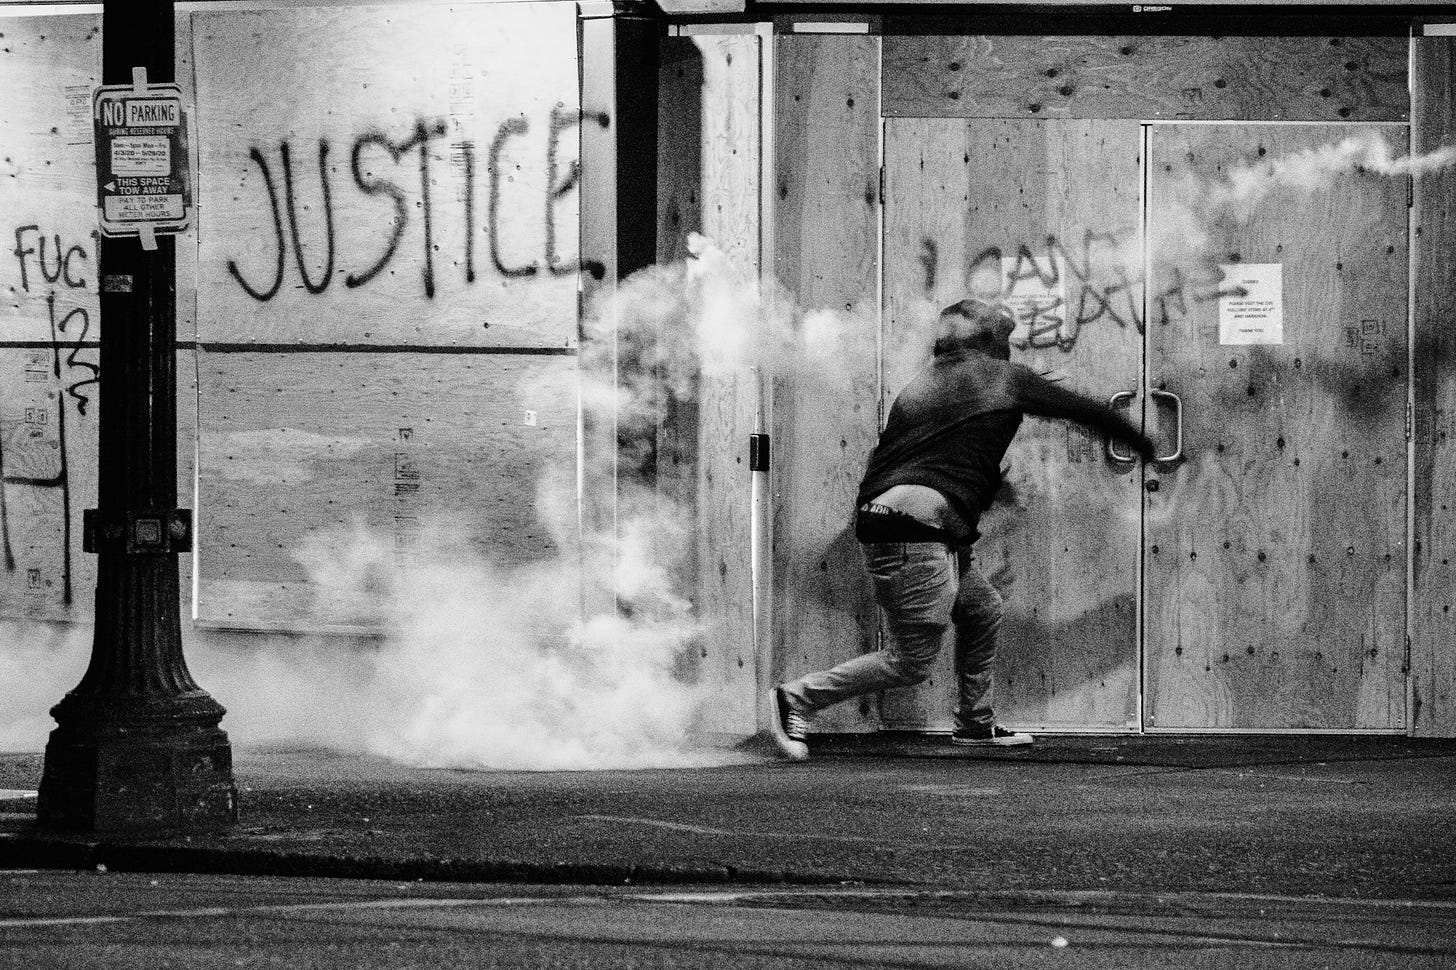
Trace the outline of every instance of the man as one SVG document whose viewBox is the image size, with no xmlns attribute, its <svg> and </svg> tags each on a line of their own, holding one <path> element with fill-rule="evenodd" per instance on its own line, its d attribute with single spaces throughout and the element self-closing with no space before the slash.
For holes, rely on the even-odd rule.
<svg viewBox="0 0 1456 970">
<path fill-rule="evenodd" d="M 991 669 L 1001 617 L 1002 598 L 978 569 L 969 547 L 980 536 L 975 527 L 1001 486 L 1001 462 L 1025 414 L 1073 420 L 1131 444 L 1146 459 L 1154 455 L 1151 441 L 1108 405 L 1053 384 L 1024 365 L 1011 363 L 1009 340 L 1015 321 L 1005 306 L 968 298 L 941 311 L 932 360 L 895 400 L 858 492 L 855 529 L 889 633 L 888 647 L 775 687 L 771 697 L 770 727 L 780 750 L 793 761 L 807 758 L 808 720 L 820 709 L 863 694 L 920 683 L 927 677 L 948 624 L 955 624 L 959 696 L 951 742 L 960 745 L 1025 745 L 1033 738 L 995 724 L 991 701 Z"/>
</svg>

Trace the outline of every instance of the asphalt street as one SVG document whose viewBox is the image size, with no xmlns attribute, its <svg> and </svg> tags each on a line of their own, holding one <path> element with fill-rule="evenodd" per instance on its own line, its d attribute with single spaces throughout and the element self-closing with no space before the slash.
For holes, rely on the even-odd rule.
<svg viewBox="0 0 1456 970">
<path fill-rule="evenodd" d="M 486 771 L 416 767 L 320 750 L 240 748 L 235 754 L 243 817 L 232 829 L 210 833 L 59 834 L 35 828 L 34 801 L 22 796 L 40 781 L 38 754 L 0 756 L 0 897 L 0 968 L 265 967 L 984 967 L 1355 968 L 1456 966 L 1456 744 L 1396 738 L 1044 738 L 1032 749 L 966 751 L 931 737 L 818 738 L 808 764 L 786 764 L 749 751 L 729 751 L 715 767 L 579 772 Z"/>
<path fill-rule="evenodd" d="M 1255 739 L 1057 738 L 1026 749 L 964 754 L 932 739 L 837 753 L 824 748 L 806 765 L 749 759 L 713 768 L 583 772 L 509 772 L 419 768 L 316 750 L 241 750 L 236 755 L 243 814 L 235 829 L 214 834 L 51 838 L 31 831 L 33 816 L 20 809 L 0 818 L 0 864 L 127 869 L 592 883 L 759 882 L 905 884 L 944 889 L 1243 893 L 1456 900 L 1456 745 L 1395 739 Z M 39 756 L 0 757 L 0 787 L 22 789 L 39 783 Z"/>
<path fill-rule="evenodd" d="M 409 968 L 470 967 L 885 967 L 1118 968 L 1437 968 L 1456 964 L 1456 903 L 1327 900 L 1238 894 L 998 893 L 849 889 L 592 889 L 92 872 L 82 873 L 10 872 L 0 877 L 6 892 L 0 923 L 0 968 L 230 967 Z"/>
</svg>

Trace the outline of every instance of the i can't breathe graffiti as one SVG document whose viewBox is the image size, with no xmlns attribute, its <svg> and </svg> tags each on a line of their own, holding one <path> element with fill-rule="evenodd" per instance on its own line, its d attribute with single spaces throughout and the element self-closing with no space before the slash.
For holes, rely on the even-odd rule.
<svg viewBox="0 0 1456 970">
<path fill-rule="evenodd" d="M 263 207 L 264 218 L 252 222 L 271 228 L 271 240 L 253 240 L 225 262 L 228 275 L 249 297 L 267 303 L 290 291 L 321 297 L 333 288 L 358 289 L 401 274 L 411 290 L 430 299 L 447 287 L 467 287 L 481 279 L 512 280 L 567 276 L 583 268 L 600 277 L 602 267 L 580 263 L 576 232 L 580 176 L 576 133 L 583 121 L 579 110 L 557 107 L 543 117 L 514 116 L 503 120 L 484 142 L 452 133 L 444 120 L 421 117 L 398 129 L 369 128 L 338 144 L 328 136 L 253 144 L 247 151 L 248 171 L 232 204 Z M 609 127 L 610 118 L 592 116 L 588 123 Z"/>
<path fill-rule="evenodd" d="M 964 276 L 970 292 L 985 299 L 1000 300 L 1010 308 L 1018 321 L 1010 342 L 1017 348 L 1074 350 L 1087 327 L 1097 324 L 1144 332 L 1147 316 L 1154 324 L 1167 325 L 1172 318 L 1186 314 L 1190 305 L 1214 302 L 1224 295 L 1243 294 L 1238 288 L 1226 285 L 1218 266 L 1206 258 L 1186 269 L 1172 264 L 1159 264 L 1160 271 L 1150 278 L 1144 266 L 1141 238 L 1136 228 L 1105 231 L 1086 229 L 1078 236 L 1047 235 L 1041 240 L 987 247 L 970 258 Z M 934 294 L 943 274 L 942 257 L 936 240 L 924 235 L 917 254 L 925 293 Z"/>
</svg>

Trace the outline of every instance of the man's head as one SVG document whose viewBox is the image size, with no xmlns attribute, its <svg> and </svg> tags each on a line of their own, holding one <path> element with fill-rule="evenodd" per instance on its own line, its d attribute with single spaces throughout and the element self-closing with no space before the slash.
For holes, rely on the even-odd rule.
<svg viewBox="0 0 1456 970">
<path fill-rule="evenodd" d="M 949 353 L 972 351 L 1005 360 L 1010 358 L 1009 338 L 1015 327 L 1015 320 L 1010 310 L 1002 304 L 969 297 L 945 307 L 940 313 L 933 353 L 937 356 Z"/>
</svg>

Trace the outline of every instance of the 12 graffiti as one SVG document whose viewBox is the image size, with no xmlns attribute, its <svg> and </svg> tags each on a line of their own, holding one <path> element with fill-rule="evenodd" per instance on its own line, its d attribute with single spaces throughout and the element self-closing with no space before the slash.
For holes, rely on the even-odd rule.
<svg viewBox="0 0 1456 970">
<path fill-rule="evenodd" d="M 18 569 L 11 533 L 10 487 L 55 490 L 60 496 L 60 589 L 63 605 L 72 603 L 71 495 L 67 416 L 72 407 L 80 418 L 88 415 L 100 373 L 95 342 L 88 343 L 93 315 L 83 303 L 90 304 L 90 251 L 85 244 L 66 242 L 60 233 L 43 231 L 37 223 L 15 227 L 13 253 L 20 286 L 11 288 L 20 301 L 43 300 L 49 333 L 44 350 L 25 347 L 24 384 L 53 384 L 36 399 L 32 395 L 25 405 L 23 423 L 6 428 L 0 425 L 0 550 L 7 574 Z M 26 565 L 26 588 L 45 592 L 50 582 L 44 569 Z"/>
</svg>

